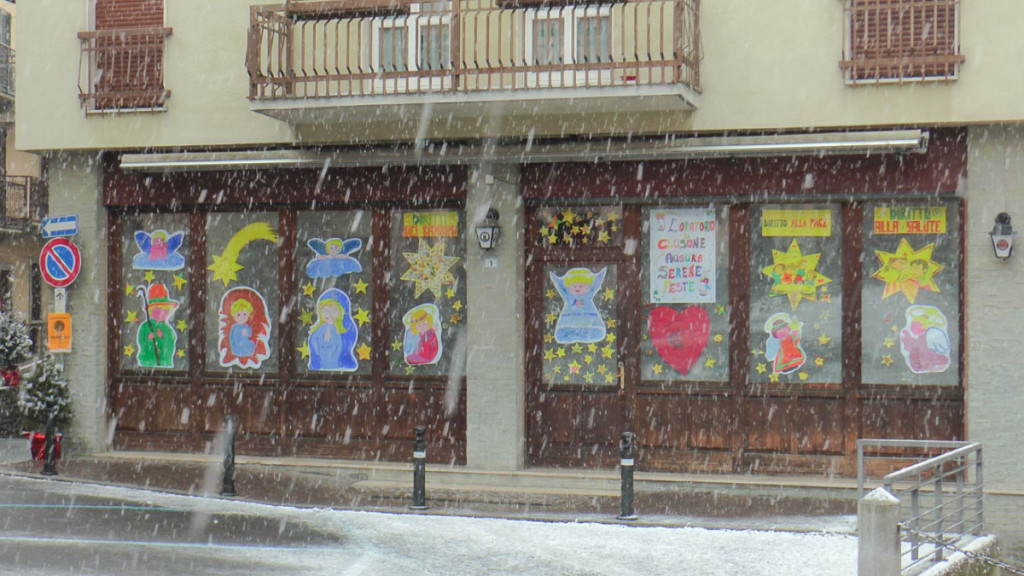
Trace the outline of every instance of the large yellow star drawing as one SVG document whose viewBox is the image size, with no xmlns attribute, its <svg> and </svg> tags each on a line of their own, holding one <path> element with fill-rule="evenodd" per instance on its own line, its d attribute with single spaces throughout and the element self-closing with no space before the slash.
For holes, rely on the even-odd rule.
<svg viewBox="0 0 1024 576">
<path fill-rule="evenodd" d="M 795 310 L 802 299 L 817 301 L 818 295 L 818 288 L 832 280 L 817 272 L 816 268 L 820 259 L 821 253 L 807 255 L 803 254 L 797 240 L 794 239 L 787 251 L 773 250 L 773 263 L 760 271 L 773 282 L 768 296 L 775 296 L 784 295 L 788 297 L 792 309 Z"/>
<path fill-rule="evenodd" d="M 221 280 L 225 287 L 232 281 L 237 280 L 237 272 L 245 267 L 237 262 L 241 251 L 247 244 L 256 240 L 262 240 L 276 243 L 279 238 L 268 222 L 255 222 L 246 226 L 234 234 L 220 255 L 213 254 L 213 264 L 207 267 L 213 271 L 213 281 Z"/>
<path fill-rule="evenodd" d="M 364 341 L 356 350 L 356 351 L 360 360 L 366 360 L 370 359 L 370 355 L 372 350 Z"/>
<path fill-rule="evenodd" d="M 903 293 L 909 302 L 913 305 L 920 290 L 940 291 L 934 280 L 934 275 L 945 267 L 932 260 L 934 242 L 916 251 L 905 238 L 901 238 L 895 253 L 876 250 L 876 254 L 881 262 L 881 268 L 871 276 L 885 283 L 882 300 L 897 293 Z"/>
<path fill-rule="evenodd" d="M 419 297 L 425 290 L 430 290 L 437 299 L 441 297 L 443 286 L 455 284 L 455 278 L 450 269 L 460 258 L 453 256 L 445 256 L 445 242 L 439 240 L 432 248 L 421 237 L 417 253 L 403 253 L 403 257 L 409 262 L 410 268 L 401 276 L 402 280 L 410 281 L 415 283 L 414 297 Z"/>
<path fill-rule="evenodd" d="M 357 313 L 353 314 L 353 318 L 358 322 L 359 327 L 361 327 L 370 321 L 368 310 L 361 308 L 359 308 Z"/>
</svg>

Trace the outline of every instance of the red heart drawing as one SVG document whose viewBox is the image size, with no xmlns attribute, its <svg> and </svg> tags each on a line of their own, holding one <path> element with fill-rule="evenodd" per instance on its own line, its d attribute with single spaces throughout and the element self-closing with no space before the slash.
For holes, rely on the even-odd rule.
<svg viewBox="0 0 1024 576">
<path fill-rule="evenodd" d="M 686 375 L 702 353 L 708 343 L 710 328 L 710 320 L 706 310 L 698 306 L 690 306 L 679 312 L 667 306 L 661 306 L 652 310 L 649 317 L 649 331 L 654 347 L 662 359 L 682 375 Z"/>
</svg>

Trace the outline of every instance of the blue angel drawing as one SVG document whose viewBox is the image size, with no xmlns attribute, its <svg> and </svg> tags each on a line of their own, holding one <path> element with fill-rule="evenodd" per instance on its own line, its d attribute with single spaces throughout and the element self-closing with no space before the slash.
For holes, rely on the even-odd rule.
<svg viewBox="0 0 1024 576">
<path fill-rule="evenodd" d="M 135 241 L 141 251 L 133 257 L 132 268 L 138 270 L 178 270 L 183 268 L 185 264 L 185 259 L 183 255 L 178 253 L 178 249 L 182 246 L 184 234 L 183 230 L 171 233 L 164 230 L 157 230 L 150 233 L 143 230 L 137 230 L 134 235 Z"/>
<path fill-rule="evenodd" d="M 352 255 L 362 247 L 362 240 L 357 238 L 343 240 L 339 238 L 330 238 L 326 240 L 319 238 L 312 238 L 306 243 L 317 255 L 306 265 L 306 273 L 311 278 L 322 278 L 335 277 L 350 273 L 362 272 L 361 263 Z"/>
</svg>

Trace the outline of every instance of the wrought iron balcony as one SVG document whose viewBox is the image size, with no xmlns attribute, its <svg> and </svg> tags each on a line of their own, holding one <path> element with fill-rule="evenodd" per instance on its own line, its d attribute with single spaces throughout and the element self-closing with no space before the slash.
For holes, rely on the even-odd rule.
<svg viewBox="0 0 1024 576">
<path fill-rule="evenodd" d="M 407 0 L 294 1 L 252 7 L 246 61 L 253 109 L 281 118 L 300 107 L 354 106 L 358 103 L 405 104 L 428 95 L 433 103 L 559 99 L 574 100 L 577 107 L 599 97 L 618 98 L 618 105 L 638 96 L 648 96 L 647 106 L 665 106 L 656 97 L 673 97 L 672 107 L 690 109 L 699 90 L 700 36 L 698 22 L 699 0 L 637 0 L 571 3 L 533 0 L 452 0 L 436 2 L 411 2 Z"/>
<path fill-rule="evenodd" d="M 20 232 L 27 231 L 34 225 L 38 225 L 48 212 L 48 187 L 45 181 L 39 178 L 23 176 L 7 176 L 4 180 L 3 192 L 0 196 L 0 231 L 13 231 Z"/>
<path fill-rule="evenodd" d="M 79 32 L 81 51 L 79 70 L 79 93 L 82 104 L 90 111 L 139 110 L 163 108 L 165 102 L 170 93 L 164 86 L 164 65 L 166 38 L 171 32 L 171 28 L 141 28 Z"/>
<path fill-rule="evenodd" d="M 4 44 L 0 44 L 0 98 L 11 100 L 15 99 L 15 50 L 8 45 Z"/>
</svg>

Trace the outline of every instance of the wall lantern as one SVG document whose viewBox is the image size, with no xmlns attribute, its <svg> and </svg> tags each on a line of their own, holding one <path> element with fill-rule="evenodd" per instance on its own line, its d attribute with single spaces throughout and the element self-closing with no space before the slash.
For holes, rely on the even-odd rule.
<svg viewBox="0 0 1024 576">
<path fill-rule="evenodd" d="M 499 212 L 493 208 L 489 208 L 483 223 L 475 228 L 475 231 L 480 248 L 485 251 L 489 251 L 497 246 L 498 241 L 501 228 L 498 224 L 499 216 Z"/>
<path fill-rule="evenodd" d="M 1008 259 L 1012 254 L 1014 234 L 1011 224 L 1011 218 L 1008 213 L 1002 212 L 997 215 L 995 219 L 995 223 L 990 235 L 995 255 L 999 259 Z"/>
</svg>

